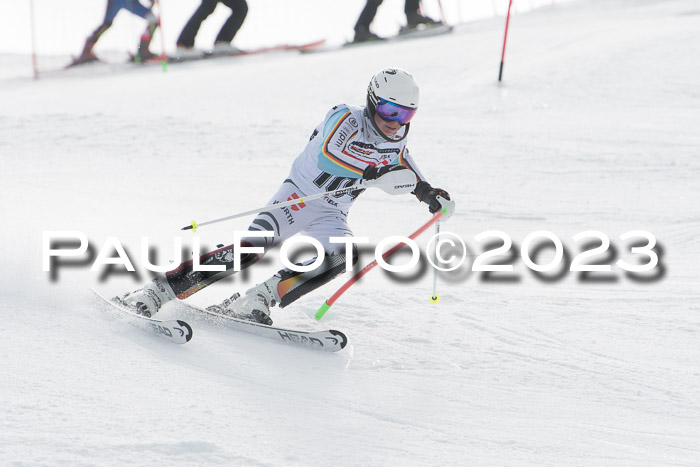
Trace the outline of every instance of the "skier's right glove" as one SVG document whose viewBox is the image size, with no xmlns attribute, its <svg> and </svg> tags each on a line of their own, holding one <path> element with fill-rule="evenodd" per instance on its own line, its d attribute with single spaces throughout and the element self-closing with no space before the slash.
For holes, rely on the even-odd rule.
<svg viewBox="0 0 700 467">
<path fill-rule="evenodd" d="M 369 165 L 363 172 L 362 178 L 366 180 L 374 180 L 390 172 L 400 170 L 407 170 L 407 167 L 400 165 L 393 165 L 383 166 L 379 168 Z"/>
<path fill-rule="evenodd" d="M 416 186 L 414 193 L 419 200 L 428 204 L 430 213 L 434 214 L 443 208 L 447 208 L 447 212 L 442 216 L 445 220 L 453 214 L 455 203 L 452 201 L 448 192 L 440 188 L 433 188 L 427 181 L 420 181 Z"/>
</svg>

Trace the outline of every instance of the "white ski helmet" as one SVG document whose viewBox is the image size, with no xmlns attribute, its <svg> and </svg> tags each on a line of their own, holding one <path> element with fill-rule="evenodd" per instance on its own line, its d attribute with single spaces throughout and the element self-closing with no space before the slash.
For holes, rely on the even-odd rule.
<svg viewBox="0 0 700 467">
<path fill-rule="evenodd" d="M 411 74 L 400 68 L 393 67 L 381 70 L 372 77 L 369 84 L 367 94 L 367 107 L 372 116 L 375 114 L 377 105 L 382 101 L 390 102 L 409 109 L 417 110 L 418 107 L 420 94 L 418 86 Z"/>
</svg>

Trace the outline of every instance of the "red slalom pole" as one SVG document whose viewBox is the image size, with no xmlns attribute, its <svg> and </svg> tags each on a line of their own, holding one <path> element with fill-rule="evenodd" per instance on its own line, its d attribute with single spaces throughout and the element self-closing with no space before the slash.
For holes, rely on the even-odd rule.
<svg viewBox="0 0 700 467">
<path fill-rule="evenodd" d="M 161 66 L 164 72 L 168 71 L 167 70 L 168 61 L 165 48 L 165 36 L 163 32 L 162 21 L 162 8 L 159 0 L 154 0 L 156 6 L 158 10 L 158 26 L 161 39 Z"/>
<path fill-rule="evenodd" d="M 320 320 L 335 302 L 344 292 L 378 264 L 377 260 L 375 259 L 356 274 L 341 287 L 327 300 L 324 303 L 315 314 L 314 317 L 316 320 Z M 438 212 L 426 223 L 408 237 L 409 239 L 413 240 L 441 218 L 444 212 Z M 402 242 L 396 245 L 382 255 L 382 259 L 385 259 L 406 245 Z"/>
<path fill-rule="evenodd" d="M 510 13 L 511 12 L 512 0 L 509 1 L 505 31 L 502 51 L 502 55 L 500 65 L 498 81 L 501 82 L 502 78 L 506 45 L 506 41 L 508 32 Z"/>
<path fill-rule="evenodd" d="M 444 25 L 447 25 L 447 23 L 444 9 L 441 0 L 438 0 L 438 5 L 440 10 L 442 21 Z"/>
<path fill-rule="evenodd" d="M 31 33 L 32 60 L 33 74 L 34 79 L 39 79 L 39 74 L 37 62 L 37 56 L 36 33 L 35 11 L 34 4 L 34 0 L 30 0 L 29 7 L 30 11 Z"/>
</svg>

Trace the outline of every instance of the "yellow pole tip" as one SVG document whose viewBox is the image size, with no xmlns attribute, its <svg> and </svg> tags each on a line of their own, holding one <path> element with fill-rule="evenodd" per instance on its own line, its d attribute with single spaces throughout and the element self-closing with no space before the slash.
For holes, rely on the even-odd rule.
<svg viewBox="0 0 700 467">
<path fill-rule="evenodd" d="M 430 302 L 434 304 L 438 303 L 440 300 L 440 296 L 436 294 L 435 296 L 431 296 L 430 298 Z"/>
<path fill-rule="evenodd" d="M 197 230 L 198 225 L 196 221 L 192 220 L 194 221 L 191 221 L 192 231 L 194 232 L 198 231 Z"/>
</svg>

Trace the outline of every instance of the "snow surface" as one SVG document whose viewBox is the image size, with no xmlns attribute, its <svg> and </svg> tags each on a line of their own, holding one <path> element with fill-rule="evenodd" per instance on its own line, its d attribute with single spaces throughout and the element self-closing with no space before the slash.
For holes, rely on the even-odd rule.
<svg viewBox="0 0 700 467">
<path fill-rule="evenodd" d="M 0 349 L 0 458 L 5 465 L 319 465 L 612 464 L 697 465 L 700 461 L 699 339 L 700 117 L 700 8 L 695 0 L 658 1 L 586 0 L 516 16 L 511 23 L 504 84 L 496 83 L 503 27 L 502 18 L 461 25 L 452 35 L 313 55 L 281 54 L 171 66 L 165 74 L 158 67 L 87 70 L 37 81 L 13 78 L 0 81 L 1 233 L 3 330 Z M 266 203 L 328 108 L 340 102 L 361 104 L 369 75 L 389 64 L 412 70 L 422 88 L 422 102 L 411 131 L 411 151 L 431 182 L 450 191 L 459 210 L 442 228 L 461 235 L 474 255 L 486 249 L 473 236 L 494 228 L 510 235 L 518 249 L 529 232 L 549 229 L 560 237 L 572 257 L 582 249 L 571 237 L 592 228 L 608 235 L 617 253 L 597 261 L 640 260 L 618 236 L 638 228 L 654 233 L 660 245 L 661 264 L 649 280 L 634 280 L 618 268 L 591 281 L 565 270 L 557 279 L 537 279 L 516 255 L 514 280 L 488 281 L 469 270 L 473 256 L 460 271 L 439 275 L 440 304 L 430 305 L 431 273 L 393 277 L 377 269 L 347 292 L 318 324 L 310 316 L 349 276 L 342 277 L 273 315 L 276 325 L 308 329 L 336 328 L 349 335 L 348 347 L 335 355 L 295 348 L 213 326 L 171 303 L 161 316 L 187 319 L 195 329 L 192 342 L 178 347 L 128 325 L 100 308 L 89 287 L 110 295 L 134 289 L 149 278 L 140 259 L 141 237 L 147 235 L 162 259 L 172 256 L 172 240 L 191 219 L 208 220 Z M 42 231 L 75 229 L 86 233 L 95 255 L 111 235 L 120 239 L 140 274 L 90 272 L 89 258 L 74 267 L 59 267 L 55 279 L 41 270 Z M 349 217 L 355 233 L 377 241 L 389 235 L 409 234 L 430 218 L 425 206 L 408 196 L 397 198 L 371 191 L 362 196 Z M 280 266 L 276 251 L 251 271 L 213 285 L 187 300 L 199 305 L 216 302 L 263 279 Z M 247 220 L 200 229 L 204 245 L 230 241 L 234 229 L 245 229 Z M 359 263 L 367 264 L 373 256 L 365 250 Z"/>
</svg>

